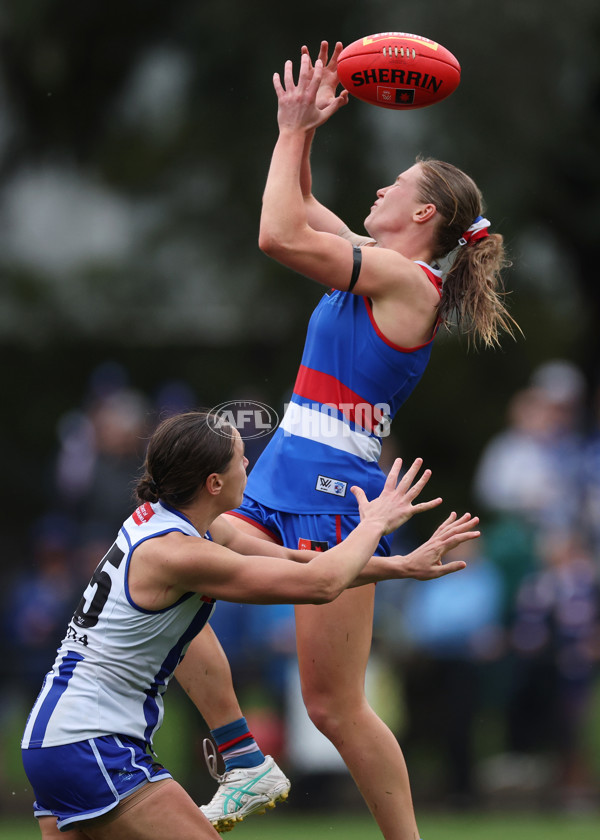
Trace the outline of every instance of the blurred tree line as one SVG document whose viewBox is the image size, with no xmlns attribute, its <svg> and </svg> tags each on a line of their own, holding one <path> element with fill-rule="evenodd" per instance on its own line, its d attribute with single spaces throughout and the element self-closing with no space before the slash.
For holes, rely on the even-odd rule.
<svg viewBox="0 0 600 840">
<path fill-rule="evenodd" d="M 600 299 L 595 257 L 600 217 L 600 7 L 595 0 L 574 0 L 567 9 L 541 0 L 507 0 L 485 5 L 473 0 L 409 0 L 400 6 L 387 0 L 282 3 L 227 0 L 209 4 L 182 0 L 5 0 L 0 11 L 0 328 L 4 404 L 0 452 L 12 491 L 3 506 L 15 534 L 44 503 L 43 473 L 55 445 L 57 419 L 80 400 L 91 370 L 107 358 L 125 365 L 135 386 L 149 392 L 169 376 L 187 380 L 205 406 L 252 392 L 279 409 L 293 380 L 308 315 L 323 291 L 264 258 L 256 244 L 261 194 L 276 130 L 272 75 L 306 43 L 315 55 L 321 39 L 351 41 L 376 31 L 401 30 L 425 35 L 446 45 L 463 65 L 459 91 L 435 108 L 401 114 L 353 101 L 320 131 L 314 151 L 315 192 L 359 231 L 377 188 L 391 182 L 419 153 L 450 160 L 473 175 L 483 191 L 494 230 L 504 234 L 514 265 L 507 275 L 512 310 L 525 335 L 496 353 L 467 351 L 466 343 L 448 335 L 437 339 L 429 371 L 395 426 L 403 456 L 422 455 L 434 470 L 435 488 L 453 508 L 468 505 L 473 466 L 484 443 L 502 425 L 507 397 L 526 382 L 533 366 L 559 356 L 580 364 L 591 386 L 598 382 Z"/>
</svg>

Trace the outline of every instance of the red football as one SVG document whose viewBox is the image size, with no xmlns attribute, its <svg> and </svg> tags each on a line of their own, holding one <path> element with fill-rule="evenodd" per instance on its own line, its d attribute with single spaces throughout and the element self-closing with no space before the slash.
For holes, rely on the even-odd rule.
<svg viewBox="0 0 600 840">
<path fill-rule="evenodd" d="M 385 32 L 364 37 L 343 48 L 338 60 L 338 77 L 341 84 L 356 98 L 385 108 L 405 110 L 425 107 L 443 100 L 457 88 L 460 80 L 460 65 L 454 55 L 441 45 L 425 37 L 401 32 Z"/>
</svg>

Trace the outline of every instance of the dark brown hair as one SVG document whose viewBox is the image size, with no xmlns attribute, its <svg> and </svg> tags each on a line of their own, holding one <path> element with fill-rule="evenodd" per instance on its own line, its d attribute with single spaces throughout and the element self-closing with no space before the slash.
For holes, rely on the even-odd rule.
<svg viewBox="0 0 600 840">
<path fill-rule="evenodd" d="M 504 331 L 513 336 L 519 327 L 504 304 L 505 291 L 501 275 L 502 269 L 510 265 L 506 258 L 502 236 L 494 232 L 469 245 L 459 245 L 459 241 L 478 216 L 483 215 L 484 207 L 481 193 L 474 181 L 457 167 L 441 161 L 425 158 L 416 158 L 421 170 L 419 201 L 434 204 L 440 216 L 433 256 L 434 261 L 442 259 L 456 250 L 450 268 L 446 273 L 439 312 L 440 318 L 447 326 L 455 318 L 459 332 L 466 333 L 488 346 L 500 345 L 500 333 Z"/>
<path fill-rule="evenodd" d="M 156 502 L 159 498 L 175 507 L 185 506 L 191 502 L 210 474 L 224 472 L 232 458 L 235 440 L 233 427 L 222 420 L 220 416 L 209 411 L 200 410 L 174 415 L 161 422 L 149 439 L 143 474 L 136 486 L 136 494 L 140 502 Z"/>
</svg>

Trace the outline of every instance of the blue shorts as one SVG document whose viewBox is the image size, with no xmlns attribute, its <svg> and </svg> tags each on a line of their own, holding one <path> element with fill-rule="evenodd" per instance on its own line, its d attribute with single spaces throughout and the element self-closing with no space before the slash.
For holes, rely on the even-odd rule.
<svg viewBox="0 0 600 840">
<path fill-rule="evenodd" d="M 22 750 L 23 766 L 35 794 L 34 813 L 35 817 L 56 816 L 58 828 L 63 831 L 75 827 L 78 821 L 93 819 L 107 813 L 119 804 L 121 800 L 149 782 L 172 778 L 170 773 L 146 752 L 146 745 L 142 741 L 121 736 L 110 735 L 54 747 L 31 748 Z"/>
<path fill-rule="evenodd" d="M 252 524 L 287 548 L 300 549 L 326 550 L 340 543 L 360 522 L 359 513 L 353 514 L 296 514 L 278 511 L 263 505 L 245 495 L 242 504 L 237 508 L 229 513 Z M 381 556 L 391 556 L 391 543 L 389 537 L 382 537 L 374 554 Z"/>
</svg>

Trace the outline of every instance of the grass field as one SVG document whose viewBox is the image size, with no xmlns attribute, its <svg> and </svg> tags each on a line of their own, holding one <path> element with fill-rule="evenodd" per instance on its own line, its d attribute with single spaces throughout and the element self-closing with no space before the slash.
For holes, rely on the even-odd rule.
<svg viewBox="0 0 600 840">
<path fill-rule="evenodd" d="M 557 816 L 515 815 L 494 815 L 438 816 L 420 819 L 420 829 L 424 840 L 598 840 L 600 836 L 600 815 L 571 818 Z M 350 817 L 300 816 L 282 813 L 253 818 L 239 826 L 231 833 L 222 835 L 229 840 L 293 840 L 329 840 L 334 837 L 343 840 L 380 840 L 380 834 L 370 818 L 359 815 Z M 39 832 L 33 819 L 12 821 L 0 821 L 0 840 L 40 840 Z"/>
</svg>

